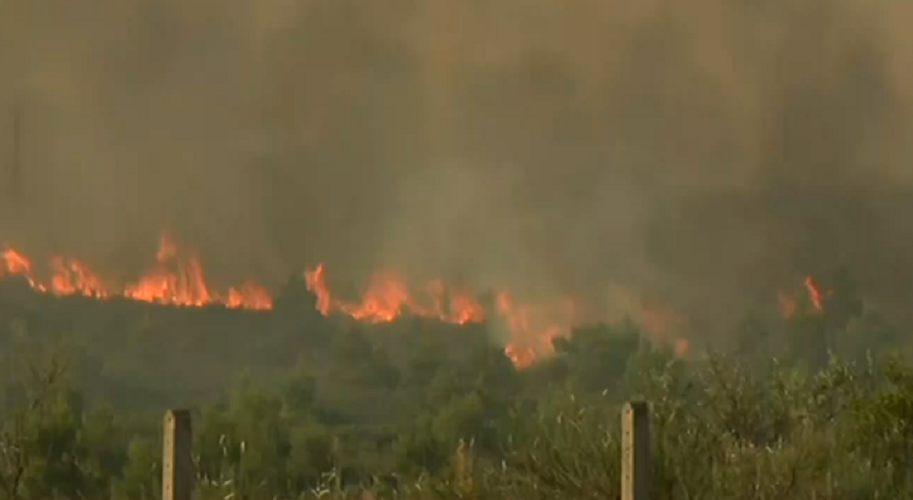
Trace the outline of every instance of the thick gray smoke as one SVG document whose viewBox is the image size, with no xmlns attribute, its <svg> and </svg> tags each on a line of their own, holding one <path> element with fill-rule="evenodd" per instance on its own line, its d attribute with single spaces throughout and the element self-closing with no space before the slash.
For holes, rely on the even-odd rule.
<svg viewBox="0 0 913 500">
<path fill-rule="evenodd" d="M 3 197 L 0 238 L 38 255 L 55 251 L 76 255 L 111 273 L 134 273 L 152 258 L 158 233 L 164 226 L 200 250 L 210 275 L 227 281 L 253 274 L 272 284 L 316 261 L 326 261 L 333 276 L 358 283 L 378 266 L 394 265 L 419 276 L 446 275 L 481 286 L 512 286 L 532 295 L 578 294 L 601 304 L 619 287 L 664 298 L 697 315 L 729 311 L 758 288 L 790 286 L 803 276 L 846 264 L 871 294 L 906 301 L 913 297 L 913 116 L 913 32 L 902 22 L 913 14 L 913 4 L 889 0 L 699 0 L 695 2 L 599 0 L 414 1 L 330 0 L 93 0 L 89 2 L 6 0 L 0 4 L 0 108 Z M 18 177 L 14 170 L 14 108 L 19 110 Z"/>
</svg>

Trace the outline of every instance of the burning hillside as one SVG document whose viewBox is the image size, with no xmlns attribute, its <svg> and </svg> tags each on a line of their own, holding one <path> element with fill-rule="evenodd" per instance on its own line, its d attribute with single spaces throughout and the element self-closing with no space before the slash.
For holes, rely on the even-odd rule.
<svg viewBox="0 0 913 500">
<path fill-rule="evenodd" d="M 392 321 L 405 314 L 433 318 L 449 323 L 461 324 L 486 321 L 493 318 L 502 322 L 511 334 L 504 351 L 519 366 L 527 366 L 537 359 L 548 355 L 552 351 L 551 339 L 569 333 L 572 325 L 579 321 L 578 306 L 571 299 L 554 305 L 538 305 L 520 304 L 507 289 L 498 292 L 494 307 L 487 308 L 470 292 L 449 286 L 442 280 L 434 280 L 422 288 L 414 291 L 394 273 L 376 273 L 360 301 L 346 301 L 332 294 L 324 279 L 325 267 L 321 264 L 305 272 L 306 285 L 317 297 L 316 307 L 322 314 L 341 313 L 361 321 L 376 323 Z M 153 266 L 137 280 L 118 285 L 100 275 L 83 262 L 70 257 L 52 256 L 41 270 L 37 269 L 32 260 L 22 252 L 12 248 L 6 248 L 0 255 L 0 277 L 15 276 L 23 278 L 34 291 L 61 296 L 80 296 L 103 300 L 117 297 L 156 304 L 189 307 L 216 305 L 237 309 L 270 310 L 274 301 L 268 290 L 253 280 L 222 290 L 216 290 L 207 283 L 202 263 L 195 253 L 181 252 L 166 232 L 161 237 Z"/>
<path fill-rule="evenodd" d="M 552 338 L 569 333 L 573 325 L 582 321 L 582 305 L 570 299 L 551 304 L 528 304 L 519 302 L 509 290 L 498 290 L 492 305 L 485 306 L 477 296 L 468 291 L 451 286 L 440 278 L 414 290 L 394 272 L 379 272 L 374 275 L 359 301 L 345 300 L 332 293 L 325 282 L 325 265 L 319 264 L 305 271 L 306 286 L 316 297 L 316 308 L 324 315 L 338 313 L 369 323 L 391 322 L 404 315 L 434 318 L 447 323 L 460 324 L 496 321 L 509 333 L 504 352 L 521 368 L 552 353 Z M 127 284 L 116 284 L 94 271 L 82 261 L 70 257 L 52 256 L 40 270 L 25 253 L 9 247 L 0 253 L 0 277 L 16 276 L 25 280 L 34 291 L 60 296 L 81 296 L 101 300 L 118 297 L 155 304 L 189 307 L 220 305 L 229 308 L 260 310 L 272 310 L 273 298 L 267 289 L 253 280 L 218 291 L 207 283 L 202 263 L 194 252 L 181 252 L 167 233 L 162 233 L 155 257 L 155 262 L 145 274 Z"/>
<path fill-rule="evenodd" d="M 321 263 L 304 271 L 306 286 L 316 297 L 316 308 L 322 315 L 341 314 L 362 322 L 377 323 L 391 322 L 405 315 L 433 318 L 445 323 L 460 324 L 490 322 L 499 331 L 505 332 L 505 354 L 520 368 L 553 354 L 552 340 L 569 334 L 574 325 L 606 319 L 593 308 L 574 298 L 542 303 L 521 302 L 509 289 L 498 289 L 488 301 L 479 295 L 436 278 L 419 287 L 410 286 L 399 274 L 387 271 L 374 274 L 358 300 L 351 300 L 334 293 L 327 284 L 325 265 Z M 17 276 L 25 280 L 34 291 L 61 296 L 81 296 L 101 300 L 117 297 L 149 303 L 184 307 L 219 305 L 234 309 L 271 310 L 274 300 L 269 291 L 253 279 L 224 289 L 216 289 L 207 283 L 202 263 L 194 252 L 182 252 L 167 234 L 163 232 L 152 266 L 138 279 L 119 285 L 94 271 L 82 261 L 70 257 L 52 256 L 43 267 L 37 268 L 23 252 L 8 247 L 0 253 L 0 277 Z M 637 305 L 636 318 L 655 341 L 671 345 L 679 356 L 689 350 L 689 339 L 674 336 L 683 329 L 685 319 L 661 302 L 650 307 L 644 304 Z M 820 313 L 832 291 L 822 291 L 810 275 L 803 283 L 811 313 Z M 797 294 L 779 293 L 781 311 L 786 318 L 792 316 L 798 308 Z"/>
<path fill-rule="evenodd" d="M 106 280 L 81 261 L 69 257 L 53 256 L 48 263 L 48 279 L 42 279 L 29 258 L 15 249 L 7 248 L 0 254 L 0 278 L 9 275 L 22 276 L 35 291 L 63 296 L 77 295 L 99 299 L 105 299 L 119 296 L 135 300 L 166 305 L 197 307 L 213 304 L 221 304 L 229 308 L 239 308 L 263 310 L 272 308 L 272 299 L 268 291 L 253 280 L 221 291 L 214 290 L 207 285 L 199 258 L 193 253 L 179 254 L 177 247 L 167 234 L 163 233 L 161 237 L 155 266 L 136 281 L 119 286 Z"/>
<path fill-rule="evenodd" d="M 342 314 L 357 320 L 372 323 L 391 322 L 404 315 L 433 318 L 446 323 L 458 324 L 492 322 L 508 333 L 504 353 L 520 368 L 552 354 L 552 339 L 569 334 L 574 325 L 601 318 L 581 302 L 571 298 L 548 303 L 522 303 L 507 289 L 498 290 L 491 301 L 482 301 L 478 294 L 451 285 L 439 278 L 419 287 L 412 287 L 395 272 L 376 272 L 359 300 L 348 300 L 332 292 L 326 281 L 326 267 L 322 263 L 304 272 L 306 286 L 316 297 L 316 307 L 323 315 Z M 180 252 L 173 240 L 163 232 L 155 258 L 155 263 L 146 273 L 134 281 L 119 286 L 106 279 L 78 259 L 53 255 L 47 262 L 45 279 L 23 252 L 7 247 L 0 255 L 0 278 L 19 275 L 36 291 L 61 296 L 77 295 L 102 300 L 118 297 L 150 303 L 186 307 L 199 307 L 216 304 L 235 309 L 271 310 L 274 300 L 267 289 L 253 280 L 218 291 L 207 283 L 202 263 L 195 253 Z M 660 304 L 653 307 L 643 307 L 638 319 L 655 340 L 672 345 L 678 355 L 684 355 L 689 348 L 689 339 L 673 336 L 685 320 L 667 306 Z M 803 283 L 812 313 L 823 311 L 823 299 L 832 292 L 822 292 L 810 275 Z M 785 317 L 793 316 L 797 308 L 796 295 L 784 292 L 779 295 L 781 310 Z"/>
<path fill-rule="evenodd" d="M 496 293 L 494 304 L 487 307 L 479 298 L 466 291 L 448 285 L 439 278 L 413 291 L 406 282 L 393 273 L 376 273 L 360 301 L 348 301 L 335 296 L 325 282 L 325 265 L 321 264 L 305 272 L 307 286 L 317 297 L 317 308 L 324 316 L 336 312 L 369 322 L 389 322 L 404 314 L 435 318 L 443 322 L 458 324 L 490 320 L 503 324 L 510 333 L 510 339 L 505 348 L 505 353 L 517 366 L 524 367 L 552 353 L 552 339 L 569 333 L 573 325 L 583 322 L 583 305 L 570 298 L 555 303 L 529 304 L 518 302 L 509 290 L 501 290 Z"/>
<path fill-rule="evenodd" d="M 377 272 L 359 300 L 346 300 L 331 292 L 325 280 L 326 269 L 323 263 L 304 271 L 307 288 L 316 296 L 316 307 L 323 315 L 344 314 L 357 320 L 372 323 L 391 322 L 404 315 L 427 317 L 454 324 L 479 323 L 491 320 L 508 333 L 504 352 L 520 368 L 551 354 L 553 338 L 569 334 L 573 325 L 586 321 L 583 304 L 570 298 L 552 303 L 523 303 L 507 289 L 498 290 L 489 304 L 467 290 L 452 286 L 441 279 L 432 280 L 424 286 L 414 288 L 394 272 Z M 202 263 L 194 252 L 181 252 L 167 233 L 162 233 L 153 266 L 136 280 L 121 284 L 109 280 L 78 259 L 60 256 L 51 256 L 44 266 L 37 266 L 24 252 L 8 247 L 0 253 L 0 277 L 16 276 L 25 280 L 34 291 L 60 296 L 80 296 L 101 300 L 117 297 L 156 304 L 186 307 L 221 305 L 228 308 L 263 310 L 272 310 L 273 298 L 267 289 L 254 280 L 218 291 L 207 283 Z M 683 351 L 684 341 L 678 340 L 678 349 Z"/>
<path fill-rule="evenodd" d="M 332 292 L 326 282 L 326 267 L 322 263 L 304 272 L 306 286 L 316 297 L 316 308 L 323 315 L 342 314 L 357 320 L 372 323 L 391 322 L 404 315 L 433 318 L 446 323 L 458 324 L 492 322 L 510 334 L 505 343 L 505 354 L 519 367 L 524 367 L 553 353 L 552 341 L 558 337 L 568 335 L 574 325 L 601 318 L 581 302 L 571 298 L 549 303 L 522 303 L 507 289 L 498 290 L 491 301 L 482 301 L 479 295 L 451 285 L 440 279 L 433 280 L 420 287 L 412 287 L 395 272 L 379 272 L 374 274 L 359 300 L 347 300 Z M 31 259 L 22 252 L 8 247 L 0 253 L 0 277 L 20 276 L 37 292 L 65 296 L 75 295 L 102 300 L 118 297 L 150 303 L 186 307 L 201 307 L 214 304 L 234 309 L 271 310 L 274 300 L 267 289 L 253 280 L 219 291 L 207 284 L 202 263 L 195 253 L 180 252 L 173 240 L 164 232 L 161 237 L 153 266 L 137 280 L 121 285 L 114 284 L 77 259 L 59 256 L 49 258 L 44 274 L 35 268 Z M 673 336 L 685 320 L 667 307 L 661 304 L 655 307 L 643 307 L 638 319 L 655 340 L 672 345 L 678 355 L 684 355 L 690 347 L 688 339 Z M 803 282 L 812 314 L 822 312 L 824 300 L 832 291 L 822 292 L 812 276 Z M 797 310 L 797 296 L 785 292 L 778 295 L 784 317 L 791 317 Z"/>
</svg>

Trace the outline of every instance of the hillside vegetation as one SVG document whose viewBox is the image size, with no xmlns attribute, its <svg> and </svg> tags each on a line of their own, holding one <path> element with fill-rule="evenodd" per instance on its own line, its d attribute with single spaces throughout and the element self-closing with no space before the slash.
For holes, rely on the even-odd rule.
<svg viewBox="0 0 913 500">
<path fill-rule="evenodd" d="M 753 312 L 729 335 L 727 348 L 678 357 L 668 347 L 652 345 L 634 322 L 581 326 L 555 344 L 557 356 L 518 371 L 491 338 L 485 324 L 457 326 L 407 316 L 389 324 L 365 325 L 343 317 L 321 317 L 301 282 L 290 281 L 271 312 L 166 308 L 123 301 L 105 302 L 35 295 L 13 281 L 0 282 L 0 355 L 3 421 L 0 436 L 0 498 L 160 498 L 161 418 L 166 408 L 190 408 L 194 415 L 194 452 L 198 476 L 196 498 L 383 498 L 502 499 L 617 498 L 619 493 L 619 407 L 627 399 L 638 394 L 651 401 L 656 499 L 832 499 L 911 498 L 913 487 L 913 372 L 905 355 L 907 332 L 867 309 L 849 286 L 828 297 L 823 312 L 800 306 L 790 318 Z"/>
</svg>

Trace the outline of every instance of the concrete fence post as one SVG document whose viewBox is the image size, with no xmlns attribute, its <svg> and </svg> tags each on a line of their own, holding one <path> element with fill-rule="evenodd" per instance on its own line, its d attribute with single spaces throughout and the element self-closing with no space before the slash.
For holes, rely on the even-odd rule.
<svg viewBox="0 0 913 500">
<path fill-rule="evenodd" d="M 194 485 L 194 474 L 191 454 L 192 434 L 191 416 L 188 410 L 168 410 L 164 418 L 164 428 L 162 472 L 163 476 L 162 495 L 162 500 L 190 500 Z"/>
<path fill-rule="evenodd" d="M 626 402 L 622 411 L 622 443 L 621 500 L 648 500 L 651 478 L 651 466 L 649 432 L 649 415 L 647 402 L 640 400 Z"/>
</svg>

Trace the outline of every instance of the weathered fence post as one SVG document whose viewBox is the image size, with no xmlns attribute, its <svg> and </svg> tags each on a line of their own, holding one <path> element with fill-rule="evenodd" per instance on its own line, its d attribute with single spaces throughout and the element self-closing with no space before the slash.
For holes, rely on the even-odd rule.
<svg viewBox="0 0 913 500">
<path fill-rule="evenodd" d="M 190 500 L 193 491 L 194 475 L 191 453 L 192 435 L 191 414 L 186 410 L 169 410 L 164 417 L 164 436 L 162 471 L 163 475 L 162 492 L 162 500 Z"/>
<path fill-rule="evenodd" d="M 621 500 L 648 500 L 649 496 L 651 467 L 649 433 L 649 416 L 647 402 L 640 400 L 626 402 L 622 411 L 622 458 L 621 485 Z"/>
</svg>

